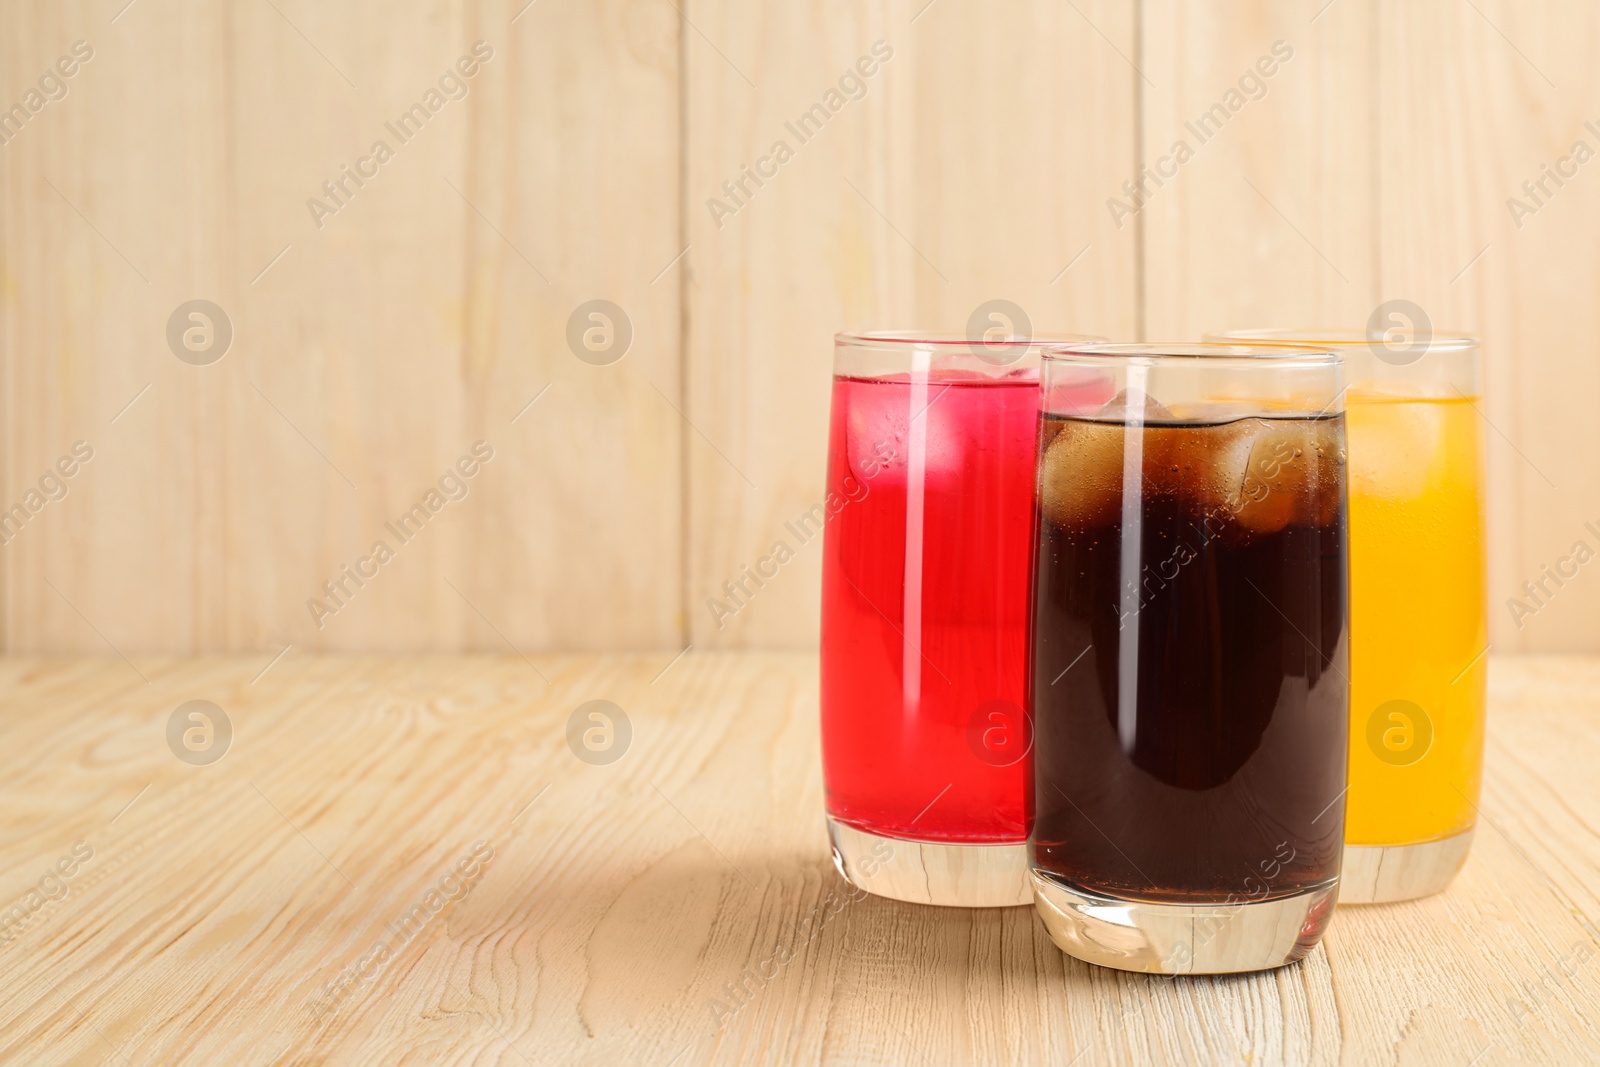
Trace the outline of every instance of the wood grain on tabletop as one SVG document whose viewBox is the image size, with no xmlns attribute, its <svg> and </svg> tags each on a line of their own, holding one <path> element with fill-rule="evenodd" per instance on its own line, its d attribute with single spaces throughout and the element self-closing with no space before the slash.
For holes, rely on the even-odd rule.
<svg viewBox="0 0 1600 1067">
<path fill-rule="evenodd" d="M 334 659 L 288 656 L 261 675 L 265 660 L 0 660 L 0 699 L 7 708 L 0 789 L 8 820 L 0 847 L 0 903 L 26 911 L 1 943 L 0 1060 L 34 1063 L 897 1063 L 1126 1062 L 1496 1064 L 1591 1062 L 1599 1055 L 1600 784 L 1600 659 L 1493 659 L 1488 773 L 1476 850 L 1452 889 L 1430 901 L 1340 911 L 1324 943 L 1302 964 L 1258 976 L 1167 981 L 1090 968 L 1061 955 L 1028 908 L 971 911 L 842 898 L 822 829 L 814 656 L 803 654 L 668 654 L 632 657 Z M 178 761 L 164 736 L 171 710 L 189 698 L 215 701 L 233 725 L 227 754 L 206 767 Z M 581 762 L 565 740 L 569 715 L 591 698 L 624 708 L 633 736 L 621 758 L 606 766 Z M 30 911 L 28 894 L 75 846 L 93 853 Z M 436 913 L 406 942 L 391 927 L 443 885 Z M 459 900 L 446 877 L 479 842 L 480 863 Z M 837 908 L 809 941 L 796 931 L 805 918 Z M 736 1006 L 727 984 L 744 980 L 753 994 Z"/>
</svg>

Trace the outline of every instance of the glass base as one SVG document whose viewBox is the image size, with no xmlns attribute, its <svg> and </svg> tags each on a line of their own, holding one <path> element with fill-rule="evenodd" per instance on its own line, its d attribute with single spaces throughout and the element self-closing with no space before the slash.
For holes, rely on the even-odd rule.
<svg viewBox="0 0 1600 1067">
<path fill-rule="evenodd" d="M 1387 846 L 1345 845 L 1343 854 L 1339 904 L 1372 904 L 1405 901 L 1428 896 L 1444 890 L 1465 863 L 1476 830 L 1470 829 L 1449 837 L 1414 844 Z"/>
<path fill-rule="evenodd" d="M 1067 885 L 1035 869 L 1032 874 L 1038 911 L 1054 943 L 1069 955 L 1089 963 L 1122 970 L 1156 974 L 1221 974 L 1267 970 L 1298 961 L 1316 945 L 1329 923 L 1339 891 L 1338 878 L 1290 897 L 1230 905 L 1178 905 L 1112 898 Z"/>
<path fill-rule="evenodd" d="M 1033 902 L 1026 843 L 987 845 L 919 841 L 875 835 L 827 817 L 833 861 L 842 876 L 853 885 L 878 896 L 914 903 L 959 907 L 1025 906 Z"/>
</svg>

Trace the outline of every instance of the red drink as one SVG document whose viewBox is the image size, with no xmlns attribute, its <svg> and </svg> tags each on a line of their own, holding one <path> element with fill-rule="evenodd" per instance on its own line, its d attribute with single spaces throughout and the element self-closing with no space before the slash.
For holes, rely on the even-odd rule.
<svg viewBox="0 0 1600 1067">
<path fill-rule="evenodd" d="M 1037 369 L 993 373 L 934 369 L 868 379 L 837 375 L 833 385 L 828 482 L 831 497 L 848 501 L 827 521 L 823 565 L 821 696 L 824 770 L 828 812 L 834 819 L 871 834 L 928 841 L 1001 844 L 1025 842 L 1031 799 L 1026 780 L 1031 739 L 1024 706 L 1035 436 L 1039 407 Z"/>
</svg>

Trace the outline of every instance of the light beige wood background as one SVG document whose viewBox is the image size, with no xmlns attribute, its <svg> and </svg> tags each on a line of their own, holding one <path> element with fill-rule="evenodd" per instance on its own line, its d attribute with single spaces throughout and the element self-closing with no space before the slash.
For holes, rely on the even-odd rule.
<svg viewBox="0 0 1600 1067">
<path fill-rule="evenodd" d="M 503 657 L 288 658 L 259 678 L 259 657 L 149 661 L 146 687 L 120 662 L 12 658 L 0 663 L 0 699 L 10 712 L 0 785 L 9 818 L 0 847 L 0 905 L 7 913 L 80 841 L 93 857 L 0 942 L 0 1061 L 42 1064 L 447 1064 L 700 1065 L 1237 1064 L 1441 1067 L 1595 1063 L 1600 1054 L 1600 927 L 1599 660 L 1492 656 L 1487 772 L 1475 850 L 1447 893 L 1412 903 L 1339 909 L 1323 942 L 1300 964 L 1263 974 L 1168 980 L 1095 968 L 1062 955 L 1030 908 L 950 909 L 850 898 L 828 858 L 817 744 L 817 683 L 813 653 L 692 652 L 668 667 L 670 655 L 566 656 Z M 229 751 L 207 767 L 177 761 L 162 737 L 172 707 L 197 696 L 221 704 L 235 727 Z M 564 739 L 571 709 L 594 697 L 616 701 L 632 720 L 630 746 L 609 766 L 580 763 Z M 448 903 L 407 943 L 390 933 L 480 839 L 494 852 L 467 896 Z M 354 968 L 366 975 L 320 1017 L 307 1005 Z M 837 913 L 808 940 L 819 907 Z M 387 961 L 367 957 L 378 941 L 392 946 Z"/>
<path fill-rule="evenodd" d="M 1519 629 L 1505 602 L 1600 520 L 1600 166 L 1585 167 L 1519 229 L 1505 202 L 1580 139 L 1600 112 L 1600 15 L 1579 0 L 1517 6 L 1506 0 L 1073 0 L 833 0 L 797 3 L 678 0 L 442 0 L 24 3 L 0 6 L 0 106 L 10 106 L 79 38 L 96 56 L 0 153 L 0 508 L 14 504 L 76 439 L 92 443 L 96 459 L 0 553 L 0 621 L 7 650 L 103 652 L 659 648 L 814 644 L 821 546 L 806 545 L 748 607 L 718 626 L 705 602 L 821 496 L 832 332 L 845 326 L 962 326 L 979 301 L 1002 296 L 1028 308 L 1036 327 L 1158 339 L 1252 325 L 1361 324 L 1383 299 L 1414 299 L 1438 325 L 1481 332 L 1487 357 L 1491 629 L 1496 650 L 1600 650 L 1600 572 L 1586 568 Z M 452 102 L 320 231 L 304 204 L 480 38 L 496 49 L 463 100 Z M 316 626 L 305 604 L 478 439 L 496 448 L 484 472 L 337 615 Z M 1281 39 L 1295 55 L 1132 219 L 1115 226 L 1105 203 Z M 197 369 L 173 358 L 163 336 L 172 309 L 197 296 L 223 305 L 237 332 L 226 359 Z M 595 297 L 624 307 L 635 337 L 621 363 L 590 367 L 567 350 L 567 317 Z M 785 128 L 879 40 L 894 51 L 866 89 L 803 146 Z M 744 207 L 718 225 L 705 203 L 781 137 L 797 151 Z"/>
</svg>

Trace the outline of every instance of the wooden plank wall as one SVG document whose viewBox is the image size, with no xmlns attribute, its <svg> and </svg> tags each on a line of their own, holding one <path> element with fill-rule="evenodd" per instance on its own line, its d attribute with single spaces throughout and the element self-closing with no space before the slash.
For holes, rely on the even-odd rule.
<svg viewBox="0 0 1600 1067">
<path fill-rule="evenodd" d="M 1506 0 L 1073 0 L 821 0 L 791 4 L 700 0 L 415 0 L 359 3 L 29 0 L 0 9 L 0 108 L 19 101 L 78 39 L 95 53 L 0 151 L 0 508 L 21 502 L 78 439 L 95 454 L 0 552 L 0 625 L 6 650 L 141 652 L 656 648 L 807 645 L 815 642 L 820 546 L 808 544 L 734 617 L 717 620 L 706 604 L 821 494 L 832 332 L 845 326 L 960 326 L 983 299 L 1019 302 L 1038 327 L 1157 339 L 1254 324 L 1362 323 L 1380 301 L 1402 297 L 1486 339 L 1492 634 L 1498 651 L 1600 649 L 1600 571 L 1585 566 L 1519 626 L 1505 602 L 1600 526 L 1600 340 L 1597 169 L 1585 166 L 1518 220 L 1506 202 L 1583 140 L 1600 152 L 1600 108 L 1592 66 L 1600 16 L 1576 0 L 1517 6 Z M 198 368 L 175 359 L 164 336 L 172 310 L 197 297 L 222 305 L 235 333 L 224 359 Z M 593 299 L 621 306 L 633 337 L 621 361 L 597 366 L 570 351 L 568 321 Z M 481 39 L 494 56 L 403 145 L 386 128 Z M 388 531 L 480 439 L 495 456 L 405 544 Z M 395 155 L 318 227 L 306 202 L 382 138 Z M 1106 203 L 1185 139 L 1194 153 L 1130 216 L 1114 218 Z M 383 539 L 395 556 L 336 603 L 321 590 Z M 1185 126 L 1238 88 L 1247 102 L 1203 143 Z M 845 104 L 803 142 L 787 125 L 839 89 Z M 736 201 L 724 190 L 784 142 L 774 176 Z M 840 84 L 863 56 L 872 74 Z"/>
<path fill-rule="evenodd" d="M 845 327 L 919 325 L 961 329 L 981 301 L 1004 296 L 1026 309 L 1036 327 L 1129 336 L 1135 328 L 1135 243 L 1112 227 L 1100 200 L 1133 166 L 1132 11 L 1123 3 L 981 5 L 951 0 L 811 5 L 702 3 L 690 4 L 691 18 L 729 57 L 724 62 L 705 41 L 689 41 L 687 71 L 688 219 L 692 243 L 686 356 L 692 416 L 721 454 L 702 441 L 690 446 L 689 631 L 696 646 L 796 644 L 815 640 L 821 552 L 818 541 L 800 546 L 784 527 L 822 498 L 833 332 Z M 784 125 L 826 95 L 845 69 L 880 41 L 890 53 L 861 99 L 845 108 L 733 216 L 716 225 L 703 201 L 777 139 L 797 140 Z M 782 539 L 797 554 L 731 618 L 718 618 L 705 602 Z M 735 64 L 760 71 L 759 89 L 742 82 Z M 1097 35 L 1096 27 L 1121 43 L 1126 59 Z M 1060 273 L 1086 245 L 1089 249 L 1064 277 Z"/>
<path fill-rule="evenodd" d="M 680 301 L 675 277 L 656 278 L 679 253 L 679 18 L 666 3 L 606 2 L 429 0 L 328 5 L 305 0 L 211 4 L 142 0 L 117 16 L 119 4 L 6 4 L 0 37 L 8 102 L 78 38 L 96 49 L 62 101 L 45 108 L 3 149 L 6 494 L 9 505 L 79 438 L 95 447 L 95 460 L 4 549 L 6 646 L 12 650 L 153 651 L 368 649 L 384 651 L 674 645 L 681 627 Z M 231 352 L 200 368 L 176 360 L 163 337 L 171 310 L 196 296 L 221 304 L 235 326 Z M 624 307 L 634 336 L 623 360 L 604 367 L 579 361 L 566 346 L 568 316 L 594 298 Z M 481 40 L 493 56 L 404 144 L 388 127 Z M 387 530 L 482 440 L 494 455 L 408 542 Z M 306 202 L 381 139 L 395 153 L 318 228 Z M 306 606 L 347 565 L 357 568 L 381 539 L 395 554 L 328 616 Z"/>
</svg>

